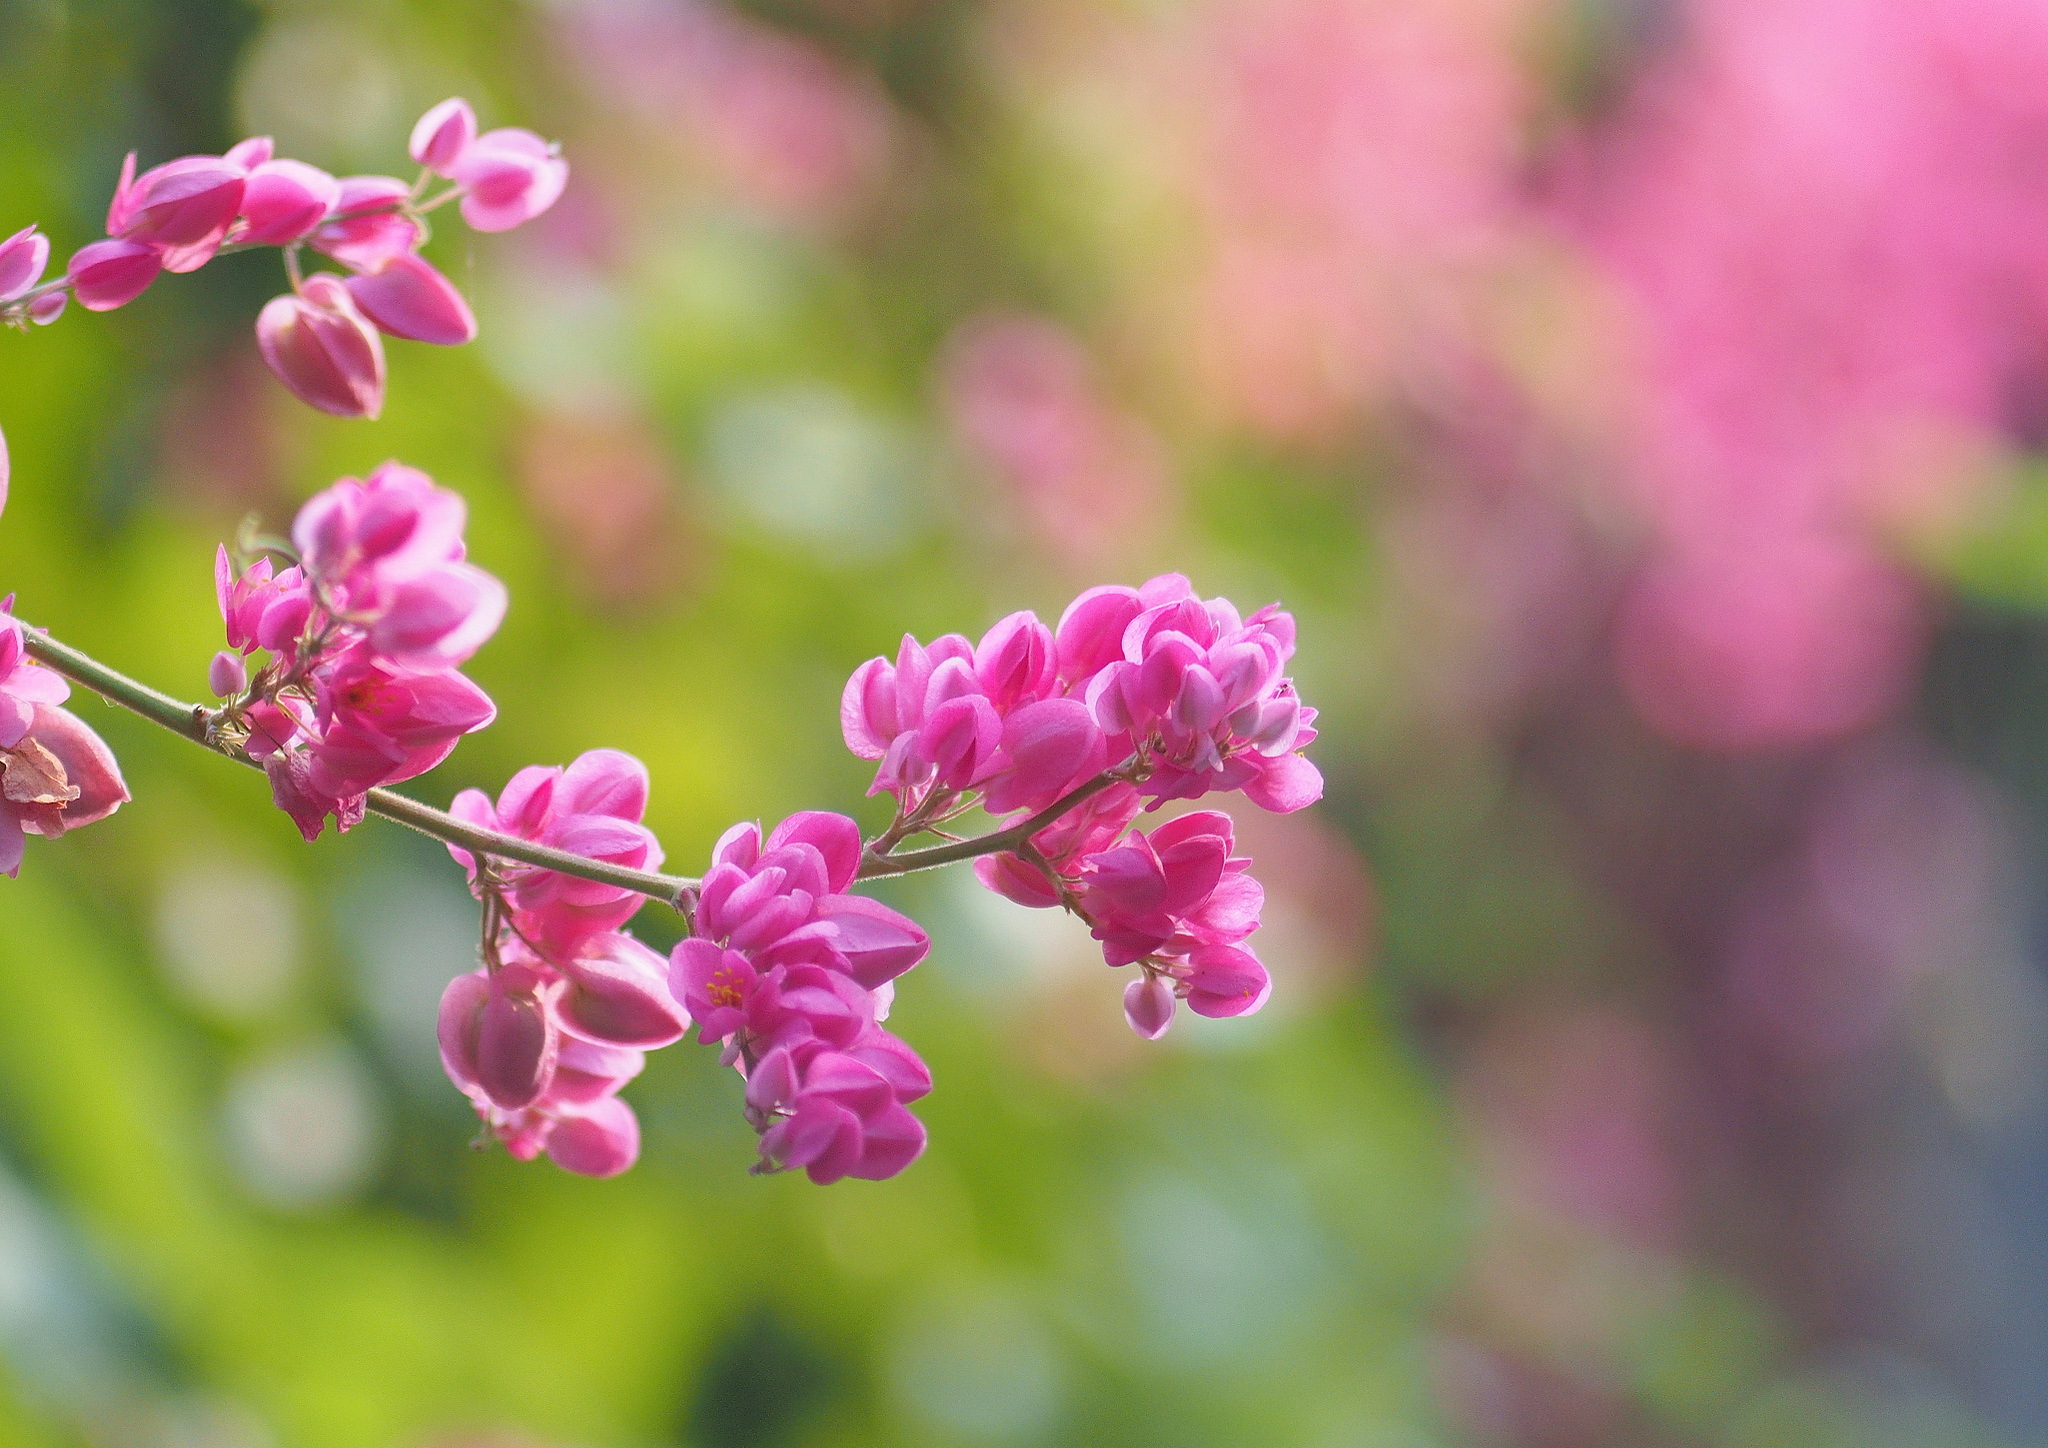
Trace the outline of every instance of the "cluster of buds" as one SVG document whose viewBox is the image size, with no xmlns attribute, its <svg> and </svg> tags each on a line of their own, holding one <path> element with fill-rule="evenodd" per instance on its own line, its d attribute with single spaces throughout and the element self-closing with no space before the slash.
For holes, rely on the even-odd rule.
<svg viewBox="0 0 2048 1448">
<path fill-rule="evenodd" d="M 1027 611 L 1005 618 L 977 643 L 955 634 L 925 646 L 906 635 L 895 662 L 874 658 L 853 673 L 842 698 L 842 728 L 850 750 L 880 762 L 871 792 L 895 795 L 898 815 L 884 842 L 942 825 L 977 805 L 1025 826 L 1037 811 L 1075 803 L 1011 849 L 976 861 L 982 883 L 1020 904 L 1068 909 L 1089 925 L 1112 967 L 1139 966 L 1125 994 L 1126 1019 L 1147 1039 L 1163 1035 L 1180 1000 L 1205 1016 L 1243 1015 L 1262 1005 L 1271 987 L 1265 968 L 1243 943 L 1256 928 L 1264 895 L 1234 850 L 1229 816 L 1210 810 L 1167 822 L 1147 835 L 1131 827 L 1144 806 L 1234 790 L 1275 813 L 1301 809 L 1321 796 L 1321 774 L 1298 752 L 1315 738 L 1314 709 L 1303 706 L 1284 670 L 1295 649 L 1294 620 L 1276 605 L 1244 618 L 1227 599 L 1201 600 L 1184 577 L 1166 574 L 1138 587 L 1099 587 L 1081 594 L 1052 630 Z"/>
<path fill-rule="evenodd" d="M 848 893 L 860 867 L 864 845 L 857 824 L 847 816 L 808 811 L 787 818 L 763 839 L 758 823 L 737 824 L 718 841 L 691 914 L 692 936 L 679 943 L 670 957 L 670 987 L 698 1025 L 700 1042 L 722 1044 L 724 1061 L 744 1074 L 747 1119 L 760 1135 L 761 1171 L 803 1168 L 814 1182 L 893 1176 L 923 1152 L 926 1132 L 906 1105 L 930 1091 L 931 1075 L 911 1048 L 884 1028 L 897 979 L 924 958 L 929 938 L 911 919 L 870 899 Z"/>
<path fill-rule="evenodd" d="M 481 968 L 453 980 L 442 998 L 438 1032 L 444 1069 L 481 1115 L 488 1132 L 521 1161 L 543 1152 L 567 1170 L 594 1176 L 611 1176 L 632 1165 L 639 1152 L 638 1120 L 617 1092 L 643 1069 L 646 1051 L 681 1039 L 690 1021 L 669 992 L 667 962 L 622 930 L 643 899 L 623 888 L 490 858 L 450 845 L 483 908 Z M 653 834 L 641 823 L 649 794 L 648 773 L 638 760 L 616 751 L 598 749 L 561 768 L 530 767 L 513 776 L 495 804 L 479 790 L 458 795 L 451 812 L 461 820 L 573 853 L 638 869 L 656 869 L 663 855 Z"/>
<path fill-rule="evenodd" d="M 476 336 L 475 318 L 458 288 L 418 254 L 429 235 L 427 213 L 453 201 L 476 231 L 505 231 L 547 210 L 565 186 L 568 167 L 553 147 L 528 130 L 502 129 L 480 134 L 469 104 L 454 98 L 431 109 L 415 127 L 410 151 L 423 170 L 415 183 L 379 176 L 335 177 L 304 162 L 276 156 L 269 137 L 246 139 L 223 155 L 184 156 L 137 174 L 135 154 L 128 155 L 107 213 L 107 236 L 76 251 L 62 276 L 43 282 L 50 244 L 33 226 L 0 243 L 0 320 L 19 325 L 53 322 L 73 296 L 85 310 L 108 311 L 136 299 L 163 273 L 192 272 L 225 252 L 270 246 L 282 248 L 293 290 L 264 306 L 255 328 L 263 360 L 293 394 L 335 416 L 375 417 L 383 404 L 386 366 L 380 334 L 441 345 L 463 344 Z M 302 274 L 299 256 L 308 249 L 334 260 L 346 271 Z M 449 184 L 432 193 L 436 177 Z"/>
<path fill-rule="evenodd" d="M 297 561 L 278 573 L 266 556 L 236 577 L 224 546 L 216 555 L 216 590 L 230 648 L 215 657 L 209 681 L 225 702 L 212 727 L 266 768 L 276 800 L 310 840 L 317 838 L 329 817 L 343 831 L 362 818 L 368 790 L 415 777 L 444 760 L 461 736 L 486 726 L 496 714 L 492 701 L 459 670 L 502 621 L 507 599 L 502 584 L 464 558 L 465 503 L 415 469 L 389 462 L 362 480 L 345 478 L 305 503 L 292 529 Z M 246 659 L 260 650 L 267 656 L 252 676 Z"/>
<path fill-rule="evenodd" d="M 0 872 L 14 878 L 22 861 L 28 834 L 51 838 L 110 816 L 129 796 L 113 754 L 95 733 L 63 706 L 71 689 L 64 677 L 28 660 L 24 626 L 11 615 L 12 596 L 0 601 Z"/>
</svg>

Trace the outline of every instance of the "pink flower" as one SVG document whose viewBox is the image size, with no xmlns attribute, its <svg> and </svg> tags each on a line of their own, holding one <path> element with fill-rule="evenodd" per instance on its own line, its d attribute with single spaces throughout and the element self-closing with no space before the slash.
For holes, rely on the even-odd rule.
<svg viewBox="0 0 2048 1448">
<path fill-rule="evenodd" d="M 300 567 L 291 567 L 274 576 L 270 558 L 260 558 L 237 579 L 224 544 L 217 548 L 215 573 L 217 603 L 225 623 L 228 646 L 245 654 L 260 648 L 287 655 L 292 654 L 314 608 L 313 595 Z"/>
<path fill-rule="evenodd" d="M 409 140 L 409 153 L 416 162 L 445 177 L 453 175 L 452 168 L 477 138 L 477 120 L 468 102 L 459 98 L 450 98 L 431 108 L 416 123 Z"/>
<path fill-rule="evenodd" d="M 70 690 L 61 676 L 27 660 L 24 626 L 0 610 L 0 874 L 16 876 L 24 854 L 27 834 L 54 838 L 107 817 L 129 798 L 113 755 L 95 733 L 61 706 Z"/>
<path fill-rule="evenodd" d="M 208 682 L 211 692 L 218 698 L 230 698 L 240 694 L 248 687 L 249 678 L 247 669 L 239 655 L 232 651 L 224 650 L 217 653 L 209 665 Z"/>
<path fill-rule="evenodd" d="M 146 290 L 164 268 L 158 249 L 141 242 L 129 240 L 109 240 L 88 244 L 73 255 L 67 269 L 68 279 L 80 305 L 91 311 L 111 310 L 126 304 Z"/>
<path fill-rule="evenodd" d="M 580 1036 L 600 1043 L 644 1049 L 664 1046 L 682 1038 L 691 1020 L 669 991 L 667 961 L 630 936 L 609 932 L 591 937 L 556 963 L 567 984 L 558 1006 L 564 1028 Z"/>
<path fill-rule="evenodd" d="M 508 782 L 495 805 L 479 790 L 460 793 L 450 808 L 459 819 L 590 858 L 644 870 L 658 869 L 664 855 L 653 833 L 641 823 L 649 791 L 646 768 L 634 757 L 615 750 L 594 750 L 564 768 L 528 767 Z M 511 862 L 499 862 L 519 932 L 554 952 L 571 953 L 580 942 L 623 925 L 640 909 L 643 897 L 624 889 Z M 479 889 L 473 856 L 452 846 L 451 853 L 470 875 L 473 889 Z"/>
<path fill-rule="evenodd" d="M 553 1006 L 562 984 L 530 964 L 514 963 L 457 977 L 443 994 L 437 1031 L 444 1068 L 455 1084 L 508 1112 L 534 1104 L 547 1090 L 555 1073 L 562 1037 Z"/>
<path fill-rule="evenodd" d="M 477 323 L 464 297 L 446 277 L 417 255 L 409 253 L 391 257 L 343 282 L 360 312 L 388 335 L 439 345 L 460 345 L 475 339 Z"/>
<path fill-rule="evenodd" d="M 306 503 L 295 521 L 293 535 L 309 575 L 318 580 L 342 617 L 361 626 L 380 655 L 410 668 L 439 671 L 458 667 L 495 632 L 507 605 L 501 582 L 465 561 L 462 537 L 467 509 L 459 495 L 435 486 L 423 472 L 390 461 L 362 480 L 344 478 Z"/>
<path fill-rule="evenodd" d="M 568 165 L 547 142 L 531 131 L 510 127 L 485 133 L 464 148 L 447 173 L 465 188 L 460 207 L 464 220 L 478 232 L 508 231 L 545 212 L 560 195 L 567 181 Z"/>
<path fill-rule="evenodd" d="M 240 226 L 234 235 L 235 242 L 246 245 L 288 245 L 309 236 L 341 202 L 341 184 L 330 174 L 301 162 L 287 159 L 265 160 L 250 169 L 241 199 Z"/>
<path fill-rule="evenodd" d="M 1125 991 L 1123 1003 L 1126 1020 L 1136 1034 L 1147 1040 L 1158 1040 L 1165 1035 L 1171 1024 L 1178 1001 L 1171 980 L 1163 976 L 1147 973 L 1130 982 Z"/>
<path fill-rule="evenodd" d="M 31 225 L 0 243 L 0 303 L 11 302 L 33 288 L 41 278 L 47 264 L 50 249 L 48 240 Z"/>
<path fill-rule="evenodd" d="M 339 278 L 320 273 L 306 279 L 300 292 L 274 298 L 259 314 L 256 331 L 259 350 L 269 368 L 293 394 L 313 407 L 336 416 L 375 418 L 381 410 L 385 383 L 385 363 L 381 343 L 374 328 L 360 314 Z"/>
<path fill-rule="evenodd" d="M 898 1174 L 921 1154 L 927 1141 L 923 1127 L 901 1104 L 889 1079 L 871 1063 L 829 1049 L 806 1053 L 781 1047 L 765 1056 L 749 1076 L 746 1095 L 748 1118 L 760 1133 L 763 1168 L 771 1171 L 803 1168 L 814 1183 L 828 1184 L 848 1176 L 877 1180 Z"/>
<path fill-rule="evenodd" d="M 134 177 L 134 153 L 129 154 L 109 209 L 107 227 L 110 237 L 151 243 L 167 252 L 166 265 L 171 270 L 190 270 L 210 256 L 236 218 L 242 203 L 247 173 L 242 166 L 221 156 L 185 156 Z M 202 250 L 206 255 L 187 265 L 180 255 Z"/>
<path fill-rule="evenodd" d="M 411 195 L 410 185 L 395 178 L 376 176 L 343 177 L 328 220 L 309 236 L 309 245 L 354 270 L 370 270 L 391 258 L 413 252 L 424 239 L 419 224 L 401 212 Z"/>
</svg>

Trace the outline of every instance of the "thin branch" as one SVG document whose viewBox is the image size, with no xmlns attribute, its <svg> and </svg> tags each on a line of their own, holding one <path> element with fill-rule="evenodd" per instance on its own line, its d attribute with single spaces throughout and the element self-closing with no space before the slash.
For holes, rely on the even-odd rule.
<svg viewBox="0 0 2048 1448">
<path fill-rule="evenodd" d="M 857 878 L 864 879 L 893 876 L 934 868 L 1016 848 L 1097 793 L 1121 781 L 1120 775 L 1107 771 L 1082 784 L 1051 805 L 1015 825 L 980 836 L 945 845 L 898 853 L 878 852 L 872 845 L 864 854 Z"/>
<path fill-rule="evenodd" d="M 514 836 L 472 825 L 449 814 L 386 788 L 368 791 L 367 811 L 474 854 L 511 860 L 636 892 L 678 909 L 697 883 L 694 879 L 632 869 L 548 848 Z M 211 727 L 212 712 L 202 706 L 181 702 L 114 670 L 37 629 L 24 630 L 28 652 L 50 668 L 106 699 L 229 759 L 259 769 L 262 765 L 216 738 Z"/>
</svg>

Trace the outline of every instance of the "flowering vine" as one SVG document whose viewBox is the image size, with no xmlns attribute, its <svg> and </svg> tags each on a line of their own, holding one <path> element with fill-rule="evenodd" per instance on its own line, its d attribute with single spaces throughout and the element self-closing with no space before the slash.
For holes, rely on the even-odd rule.
<svg viewBox="0 0 2048 1448">
<path fill-rule="evenodd" d="M 495 798 L 466 790 L 445 813 L 395 792 L 496 717 L 491 699 L 461 671 L 505 616 L 505 587 L 466 556 L 464 501 L 415 469 L 389 461 L 361 479 L 343 478 L 305 503 L 286 539 L 248 535 L 216 552 L 214 582 L 226 643 L 207 671 L 215 705 L 175 701 L 25 624 L 0 602 L 0 873 L 17 874 L 29 835 L 51 837 L 105 818 L 129 798 L 111 751 L 63 706 L 73 681 L 267 777 L 275 800 L 309 842 L 377 813 L 444 841 L 481 906 L 477 967 L 449 983 L 437 1019 L 443 1066 L 496 1140 L 522 1161 L 544 1153 L 570 1172 L 609 1177 L 638 1158 L 639 1124 L 619 1093 L 655 1050 L 693 1035 L 744 1078 L 744 1115 L 759 1135 L 759 1171 L 803 1170 L 814 1182 L 893 1176 L 921 1155 L 926 1131 L 908 1107 L 932 1089 L 931 1075 L 912 1047 L 885 1028 L 898 979 L 925 959 L 931 942 L 914 920 L 853 890 L 857 882 L 971 860 L 982 884 L 1024 907 L 1065 909 L 1090 929 L 1110 967 L 1130 971 L 1122 1009 L 1139 1036 L 1162 1037 L 1180 1007 L 1219 1018 L 1257 1011 L 1272 985 L 1250 943 L 1264 899 L 1225 812 L 1206 808 L 1136 827 L 1165 803 L 1238 793 L 1268 811 L 1296 811 L 1321 796 L 1321 776 L 1303 756 L 1315 721 L 1287 675 L 1296 626 L 1277 604 L 1247 615 L 1174 575 L 1084 591 L 1051 627 L 1027 611 L 1002 619 L 976 642 L 955 633 L 862 663 L 845 685 L 840 722 L 849 749 L 878 763 L 870 793 L 894 800 L 891 823 L 870 839 L 848 815 L 806 810 L 768 829 L 743 821 L 716 841 L 701 879 L 661 873 L 663 848 L 644 821 L 652 784 L 640 761 L 612 749 L 518 772 Z M 18 323 L 52 321 L 68 296 L 101 311 L 235 246 L 282 245 L 294 289 L 265 307 L 256 328 L 263 357 L 296 396 L 331 413 L 374 416 L 384 387 L 379 332 L 433 342 L 468 341 L 476 325 L 459 293 L 417 255 L 427 212 L 452 199 L 477 230 L 505 230 L 553 203 L 567 166 L 531 132 L 478 132 L 468 105 L 451 99 L 423 116 L 411 140 L 421 182 L 333 177 L 272 154 L 267 140 L 121 177 L 104 240 L 81 249 L 60 279 L 40 283 L 49 246 L 32 228 L 0 245 L 0 315 Z M 665 959 L 624 928 L 649 898 L 679 912 L 686 935 Z M 302 246 L 341 262 L 348 274 L 301 274 Z M 952 830 L 977 810 L 997 826 L 973 837 Z"/>
</svg>

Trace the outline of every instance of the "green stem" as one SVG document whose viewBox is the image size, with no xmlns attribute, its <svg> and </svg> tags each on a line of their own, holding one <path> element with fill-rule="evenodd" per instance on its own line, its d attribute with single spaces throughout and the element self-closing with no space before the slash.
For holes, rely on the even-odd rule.
<svg viewBox="0 0 2048 1448">
<path fill-rule="evenodd" d="M 475 854 L 512 860 L 633 891 L 678 908 L 699 882 L 688 878 L 636 870 L 548 848 L 517 837 L 469 824 L 449 814 L 391 790 L 379 788 L 368 791 L 367 811 Z M 174 699 L 120 673 L 32 627 L 24 632 L 28 652 L 50 668 L 106 699 L 225 757 L 260 770 L 259 763 L 215 737 L 211 728 L 212 710 Z"/>
</svg>

